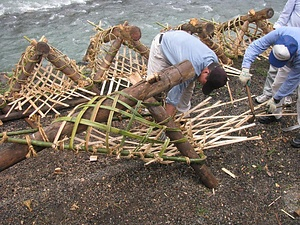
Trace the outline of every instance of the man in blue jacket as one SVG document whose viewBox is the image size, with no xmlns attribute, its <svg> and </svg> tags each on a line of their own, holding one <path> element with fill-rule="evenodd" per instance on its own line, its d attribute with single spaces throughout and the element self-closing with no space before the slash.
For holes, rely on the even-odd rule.
<svg viewBox="0 0 300 225">
<path fill-rule="evenodd" d="M 195 85 L 195 81 L 199 81 L 203 85 L 202 92 L 206 95 L 210 94 L 213 90 L 221 87 L 225 85 L 227 81 L 227 74 L 218 62 L 216 54 L 197 37 L 190 34 L 184 31 L 176 30 L 172 30 L 157 35 L 152 42 L 149 55 L 147 75 L 147 80 L 150 80 L 152 75 L 166 68 L 179 63 L 185 60 L 189 60 L 192 64 L 195 71 L 195 77 L 189 80 L 175 86 L 167 93 L 166 103 L 165 108 L 168 115 L 174 116 L 177 111 L 184 113 L 190 109 L 191 105 L 191 99 Z"/>
<path fill-rule="evenodd" d="M 282 102 L 283 98 L 289 95 L 297 88 L 300 83 L 300 51 L 298 47 L 300 42 L 300 28 L 296 27 L 281 27 L 256 40 L 250 44 L 245 53 L 242 64 L 242 71 L 239 77 L 240 80 L 243 85 L 248 85 L 251 79 L 251 75 L 249 70 L 256 57 L 272 46 L 272 50 L 269 56 L 269 61 L 272 66 L 279 68 L 272 86 L 272 98 L 267 101 L 267 111 L 272 114 L 278 114 L 258 118 L 258 122 L 266 124 L 280 121 L 282 110 Z M 292 139 L 292 146 L 296 147 L 300 147 L 300 136 Z M 298 109 L 300 104 L 299 94 L 298 92 L 297 108 L 298 118 L 298 122 L 300 122 L 300 113 Z"/>
<path fill-rule="evenodd" d="M 296 27 L 300 27 L 300 0 L 287 0 L 287 1 L 278 19 L 274 24 L 273 29 L 277 29 L 283 26 Z M 271 65 L 270 66 L 269 71 L 268 71 L 262 94 L 256 97 L 255 99 L 257 103 L 262 103 L 268 100 L 272 97 L 272 84 L 274 81 L 277 72 L 277 68 L 276 68 Z M 287 96 L 284 100 L 284 104 L 288 105 L 292 103 L 292 98 L 291 96 Z"/>
</svg>

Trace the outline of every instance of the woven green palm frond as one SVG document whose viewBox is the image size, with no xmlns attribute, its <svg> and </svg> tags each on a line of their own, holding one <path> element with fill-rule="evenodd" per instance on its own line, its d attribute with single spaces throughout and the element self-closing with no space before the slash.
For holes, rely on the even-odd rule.
<svg viewBox="0 0 300 225">
<path fill-rule="evenodd" d="M 69 146 L 74 149 L 76 145 L 75 143 L 77 131 L 79 124 L 88 126 L 85 133 L 85 140 L 84 138 L 85 147 L 88 151 L 88 146 L 95 144 L 95 141 L 99 143 L 112 151 L 115 149 L 119 150 L 127 147 L 127 145 L 131 146 L 133 152 L 139 151 L 142 146 L 149 144 L 157 146 L 165 144 L 165 148 L 169 145 L 169 141 L 161 140 L 159 138 L 162 132 L 168 130 L 165 126 L 155 123 L 151 117 L 145 117 L 140 113 L 146 109 L 142 102 L 135 99 L 136 103 L 134 107 L 129 106 L 127 103 L 120 101 L 119 97 L 120 95 L 127 96 L 124 92 L 118 92 L 113 96 L 99 96 L 95 97 L 88 103 L 79 107 L 80 110 L 75 117 L 70 116 L 58 118 L 56 121 L 66 121 L 74 123 L 72 133 L 69 140 Z M 95 121 L 97 114 L 102 111 L 108 111 L 108 117 L 106 123 L 99 123 Z M 84 119 L 83 117 L 88 109 L 92 109 L 90 119 Z M 112 100 L 112 105 L 105 105 L 101 104 L 107 99 Z M 116 105 L 122 105 L 122 109 L 117 108 Z M 95 130 L 97 130 L 99 138 L 96 137 Z M 139 132 L 135 129 L 139 127 Z M 132 97 L 128 96 L 132 101 Z M 173 128 L 172 130 L 177 130 Z"/>
</svg>

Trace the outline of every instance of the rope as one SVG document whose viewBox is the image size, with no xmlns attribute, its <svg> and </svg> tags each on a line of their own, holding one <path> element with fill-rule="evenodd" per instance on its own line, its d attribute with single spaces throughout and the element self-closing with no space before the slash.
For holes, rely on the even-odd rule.
<svg viewBox="0 0 300 225">
<path fill-rule="evenodd" d="M 0 139 L 0 144 L 3 144 L 8 138 L 7 132 L 3 132 L 2 135 L 3 135 L 1 141 Z"/>
<path fill-rule="evenodd" d="M 26 158 L 35 157 L 37 157 L 37 154 L 32 144 L 31 145 L 31 140 L 29 135 L 24 136 L 26 137 L 26 139 L 28 146 L 28 153 L 26 154 Z"/>
</svg>

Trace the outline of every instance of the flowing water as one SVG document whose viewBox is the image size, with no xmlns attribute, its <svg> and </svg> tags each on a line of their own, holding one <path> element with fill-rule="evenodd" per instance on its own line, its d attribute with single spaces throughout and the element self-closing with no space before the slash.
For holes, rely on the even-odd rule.
<svg viewBox="0 0 300 225">
<path fill-rule="evenodd" d="M 112 1 L 102 0 L 24 0 L 1 0 L 0 5 L 0 71 L 11 71 L 28 45 L 28 41 L 24 37 L 38 40 L 44 35 L 51 44 L 72 59 L 80 62 L 84 55 L 89 44 L 90 38 L 95 34 L 94 27 L 87 22 L 88 21 L 98 24 L 101 22 L 103 28 L 120 24 L 127 20 L 132 25 L 138 26 L 142 32 L 141 42 L 150 47 L 151 41 L 161 28 L 157 23 L 167 24 L 175 26 L 189 21 L 190 18 L 204 18 L 209 20 L 213 19 L 218 22 L 224 22 L 240 15 L 246 14 L 250 9 L 259 10 L 270 7 L 274 9 L 275 14 L 269 21 L 275 22 L 284 6 L 286 1 L 282 0 L 258 0 L 254 1 L 246 0 L 181 0 L 116 0 Z"/>
</svg>

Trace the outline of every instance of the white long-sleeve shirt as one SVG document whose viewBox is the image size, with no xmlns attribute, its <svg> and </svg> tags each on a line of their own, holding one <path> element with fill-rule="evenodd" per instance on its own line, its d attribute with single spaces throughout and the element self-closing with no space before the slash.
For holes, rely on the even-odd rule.
<svg viewBox="0 0 300 225">
<path fill-rule="evenodd" d="M 274 28 L 277 29 L 280 27 L 285 26 L 300 27 L 300 0 L 288 0 L 285 5 L 285 6 L 278 19 L 274 24 Z"/>
</svg>

